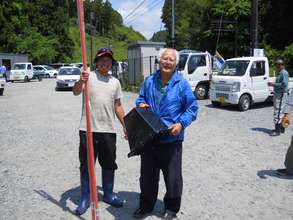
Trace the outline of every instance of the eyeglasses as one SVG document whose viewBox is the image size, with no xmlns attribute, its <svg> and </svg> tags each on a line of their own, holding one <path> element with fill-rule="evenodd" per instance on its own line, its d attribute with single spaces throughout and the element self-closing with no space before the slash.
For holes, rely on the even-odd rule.
<svg viewBox="0 0 293 220">
<path fill-rule="evenodd" d="M 176 60 L 176 58 L 168 57 L 161 57 L 160 59 L 163 61 L 168 62 L 166 61 L 175 62 Z"/>
</svg>

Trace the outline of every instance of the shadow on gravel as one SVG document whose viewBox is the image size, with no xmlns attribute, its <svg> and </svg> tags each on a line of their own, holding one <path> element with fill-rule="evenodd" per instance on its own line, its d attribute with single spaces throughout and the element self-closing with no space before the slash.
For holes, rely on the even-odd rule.
<svg viewBox="0 0 293 220">
<path fill-rule="evenodd" d="M 68 198 L 69 199 L 74 203 L 77 205 L 80 194 L 80 187 L 76 187 L 65 192 L 61 195 L 61 199 L 59 201 L 43 190 L 34 190 L 35 192 L 44 198 L 56 205 L 63 209 L 65 211 L 70 213 L 76 217 L 82 220 L 86 220 L 87 219 L 75 215 L 74 210 L 70 210 L 68 206 L 67 208 L 66 202 Z"/>
<path fill-rule="evenodd" d="M 293 181 L 293 176 L 281 176 L 277 174 L 276 170 L 261 170 L 257 172 L 257 174 L 260 178 L 265 179 L 267 178 L 267 176 L 275 177 L 281 179 L 288 179 L 286 180 L 292 179 Z"/>
<path fill-rule="evenodd" d="M 256 131 L 262 132 L 268 134 L 272 133 L 271 132 L 271 129 L 257 127 L 255 128 L 251 128 L 251 130 Z"/>
<path fill-rule="evenodd" d="M 138 208 L 139 204 L 139 193 L 135 192 L 123 191 L 118 191 L 117 196 L 121 199 L 125 201 L 123 208 L 115 208 L 111 206 L 109 206 L 105 209 L 113 216 L 115 220 L 124 220 L 133 219 L 132 216 L 134 211 Z M 154 208 L 153 212 L 146 216 L 154 216 L 159 217 L 161 216 L 164 209 L 164 205 L 162 201 L 158 199 Z"/>
<path fill-rule="evenodd" d="M 106 209 L 114 218 L 115 220 L 119 220 L 132 219 L 132 215 L 134 211 L 138 208 L 139 202 L 139 193 L 135 192 L 121 191 L 116 194 L 119 198 L 125 201 L 123 208 L 115 208 L 109 205 Z M 63 209 L 63 211 L 68 212 L 75 216 L 77 218 L 83 220 L 87 220 L 80 216 L 76 216 L 73 209 L 72 211 L 67 205 L 67 200 L 69 200 L 77 206 L 79 202 L 80 196 L 80 186 L 73 188 L 66 191 L 60 196 L 60 200 L 58 200 L 53 197 L 44 190 L 33 190 L 38 194 L 44 198 L 51 202 L 57 206 Z M 162 200 L 157 200 L 157 202 L 153 212 L 152 215 L 159 217 L 162 213 L 164 206 Z M 102 201 L 103 195 L 98 191 L 102 191 L 102 187 L 97 186 L 98 197 L 99 201 Z M 101 214 L 105 211 L 102 209 Z"/>
<path fill-rule="evenodd" d="M 215 107 L 211 104 L 207 104 L 209 105 L 205 105 L 206 107 L 211 108 L 222 110 L 235 111 L 239 111 L 238 107 L 239 106 L 230 104 L 228 105 L 229 104 L 226 105 L 224 104 L 218 107 Z M 270 102 L 265 102 L 263 103 L 255 103 L 251 108 L 252 110 L 255 109 L 267 108 L 272 107 L 272 103 Z"/>
</svg>

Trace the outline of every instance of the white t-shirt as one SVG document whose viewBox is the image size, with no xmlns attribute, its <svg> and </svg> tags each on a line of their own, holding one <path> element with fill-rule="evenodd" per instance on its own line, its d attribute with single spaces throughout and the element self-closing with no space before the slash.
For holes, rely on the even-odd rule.
<svg viewBox="0 0 293 220">
<path fill-rule="evenodd" d="M 91 119 L 92 132 L 99 132 L 116 133 L 114 124 L 115 118 L 115 111 L 114 106 L 115 100 L 120 99 L 122 94 L 121 87 L 119 80 L 109 74 L 105 76 L 96 71 L 97 72 L 90 72 L 89 76 L 88 85 L 88 90 L 90 99 L 90 103 Z M 86 131 L 86 117 L 85 100 L 84 91 L 82 101 L 83 102 L 82 109 L 82 114 L 80 124 L 80 130 Z"/>
</svg>

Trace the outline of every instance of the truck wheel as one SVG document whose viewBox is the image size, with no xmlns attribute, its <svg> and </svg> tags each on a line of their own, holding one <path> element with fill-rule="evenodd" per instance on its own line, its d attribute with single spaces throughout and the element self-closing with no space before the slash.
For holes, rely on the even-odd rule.
<svg viewBox="0 0 293 220">
<path fill-rule="evenodd" d="M 42 81 L 43 77 L 42 76 L 38 76 L 38 81 Z"/>
<path fill-rule="evenodd" d="M 213 107 L 218 107 L 222 104 L 219 102 L 215 101 L 211 101 Z"/>
<path fill-rule="evenodd" d="M 24 81 L 25 82 L 29 82 L 29 80 L 28 76 L 25 76 Z"/>
<path fill-rule="evenodd" d="M 194 92 L 196 92 L 196 96 L 198 100 L 202 100 L 206 98 L 207 98 L 208 94 L 208 89 L 206 85 L 201 84 L 196 87 L 196 91 Z"/>
<path fill-rule="evenodd" d="M 4 90 L 4 88 L 0 89 L 0 96 L 3 96 Z"/>
<path fill-rule="evenodd" d="M 245 94 L 241 96 L 239 100 L 238 107 L 240 111 L 247 111 L 251 106 L 251 100 L 249 96 L 250 95 Z"/>
</svg>

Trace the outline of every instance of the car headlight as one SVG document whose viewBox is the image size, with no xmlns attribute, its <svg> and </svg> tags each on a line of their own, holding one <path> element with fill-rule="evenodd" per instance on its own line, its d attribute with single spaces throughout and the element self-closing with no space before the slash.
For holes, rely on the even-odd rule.
<svg viewBox="0 0 293 220">
<path fill-rule="evenodd" d="M 234 82 L 232 85 L 231 91 L 234 92 L 239 92 L 240 90 L 240 82 Z"/>
</svg>

